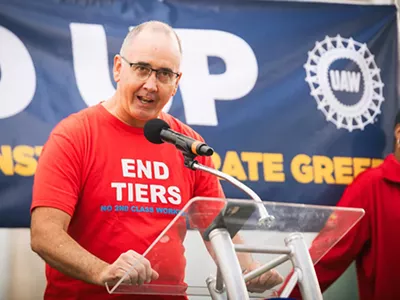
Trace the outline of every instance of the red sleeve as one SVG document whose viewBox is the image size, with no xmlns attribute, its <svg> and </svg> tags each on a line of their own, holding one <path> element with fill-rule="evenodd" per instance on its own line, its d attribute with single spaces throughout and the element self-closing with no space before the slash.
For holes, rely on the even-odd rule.
<svg viewBox="0 0 400 300">
<path fill-rule="evenodd" d="M 78 137 L 82 134 L 79 128 L 79 121 L 72 117 L 68 118 L 60 122 L 54 129 L 50 135 L 48 140 L 44 146 L 39 159 L 37 168 L 34 179 L 33 192 L 33 196 L 31 208 L 31 213 L 35 207 L 43 206 L 57 208 L 67 213 L 72 216 L 79 196 L 81 185 L 81 172 L 82 160 L 81 141 Z"/>
<path fill-rule="evenodd" d="M 207 197 L 225 198 L 225 196 L 218 177 L 201 170 L 196 170 L 195 184 L 194 191 L 194 196 Z M 215 167 L 212 161 L 211 157 L 198 157 L 197 160 L 200 164 L 213 168 Z"/>
<path fill-rule="evenodd" d="M 359 176 L 352 184 L 348 186 L 337 205 L 341 207 L 364 208 L 365 214 L 359 222 L 334 246 L 327 252 L 315 266 L 317 276 L 322 291 L 325 291 L 335 280 L 339 278 L 342 274 L 357 257 L 370 239 L 370 213 L 371 211 L 369 207 L 371 202 L 370 199 L 372 194 L 371 189 L 372 184 L 367 172 Z M 326 238 L 323 229 L 313 242 L 313 245 L 310 249 L 310 253 L 317 250 L 313 248 Z M 300 296 L 298 288 L 293 292 L 292 296 L 296 297 Z"/>
<path fill-rule="evenodd" d="M 210 225 L 225 206 L 225 202 L 212 201 L 207 200 L 205 201 L 197 201 L 192 204 L 190 210 L 190 224 L 192 229 L 197 228 L 202 234 L 204 229 L 208 228 Z M 195 179 L 193 193 L 193 197 L 201 197 L 225 199 L 225 196 L 218 177 L 202 170 L 195 170 Z M 214 167 L 211 157 L 199 156 L 195 159 L 201 164 L 214 169 Z M 200 136 L 195 139 L 202 140 Z"/>
</svg>

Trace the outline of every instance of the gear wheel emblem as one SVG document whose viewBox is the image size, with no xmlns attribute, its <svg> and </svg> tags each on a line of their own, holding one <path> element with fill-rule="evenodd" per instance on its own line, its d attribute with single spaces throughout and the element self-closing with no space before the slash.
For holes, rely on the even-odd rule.
<svg viewBox="0 0 400 300">
<path fill-rule="evenodd" d="M 330 37 L 326 36 L 324 40 L 316 42 L 315 46 L 308 54 L 308 59 L 304 67 L 307 74 L 305 80 L 309 85 L 312 95 L 316 101 L 318 110 L 322 111 L 326 118 L 326 120 L 335 124 L 338 129 L 343 128 L 351 132 L 356 129 L 363 130 L 366 125 L 374 123 L 375 119 L 381 112 L 381 105 L 384 100 L 383 93 L 383 89 L 384 85 L 381 80 L 380 70 L 377 66 L 373 55 L 369 50 L 366 44 L 357 42 L 351 38 L 347 39 L 338 35 L 335 37 Z M 337 98 L 333 91 L 329 77 L 330 66 L 336 61 L 341 59 L 346 59 L 351 61 L 357 65 L 360 71 L 363 89 L 361 91 L 362 97 L 357 103 L 350 105 L 345 104 Z"/>
</svg>

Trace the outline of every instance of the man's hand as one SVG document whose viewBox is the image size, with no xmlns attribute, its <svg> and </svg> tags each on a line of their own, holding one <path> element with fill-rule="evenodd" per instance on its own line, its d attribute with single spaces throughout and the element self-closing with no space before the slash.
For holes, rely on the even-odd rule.
<svg viewBox="0 0 400 300">
<path fill-rule="evenodd" d="M 148 283 L 152 280 L 158 279 L 159 275 L 155 270 L 151 268 L 151 265 L 149 261 L 133 250 L 129 250 L 119 256 L 119 257 L 113 264 L 106 266 L 100 274 L 98 281 L 100 285 L 104 285 L 107 281 L 108 284 L 114 284 L 118 282 L 124 275 L 124 274 L 134 266 L 124 281 L 124 283 L 135 285 L 141 285 L 144 283 Z"/>
<path fill-rule="evenodd" d="M 282 283 L 283 282 L 283 278 L 277 271 L 273 269 L 247 282 L 246 281 L 247 288 L 249 292 L 258 293 L 262 293 L 267 290 L 272 288 L 277 285 Z M 254 262 L 250 264 L 250 266 L 244 271 L 244 275 L 256 269 L 262 265 L 258 262 Z"/>
</svg>

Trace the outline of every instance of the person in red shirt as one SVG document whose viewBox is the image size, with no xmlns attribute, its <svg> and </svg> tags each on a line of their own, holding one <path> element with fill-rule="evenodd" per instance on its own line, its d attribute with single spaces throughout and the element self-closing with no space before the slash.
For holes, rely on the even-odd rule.
<svg viewBox="0 0 400 300">
<path fill-rule="evenodd" d="M 193 130 L 168 114 L 162 112 L 163 107 L 176 92 L 180 78 L 181 46 L 177 35 L 167 24 L 154 21 L 136 26 L 125 38 L 120 54 L 114 57 L 113 77 L 117 84 L 116 92 L 110 99 L 71 115 L 59 123 L 52 131 L 42 151 L 35 176 L 31 209 L 31 247 L 46 263 L 47 284 L 44 299 L 185 299 L 185 297 L 170 297 L 119 295 L 108 295 L 104 283 L 116 283 L 134 265 L 126 281 L 134 285 L 152 282 L 165 282 L 179 284 L 184 282 L 185 261 L 183 243 L 187 223 L 182 220 L 179 228 L 169 234 L 168 245 L 158 254 L 161 265 L 156 267 L 147 259 L 138 259 L 175 216 L 169 212 L 178 212 L 194 196 L 225 197 L 218 180 L 210 174 L 185 168 L 182 154 L 171 144 L 156 145 L 147 141 L 143 132 L 144 125 L 149 119 L 160 118 L 169 124 L 172 129 L 198 140 L 203 138 Z M 256 290 L 270 288 L 282 282 L 282 278 L 276 271 L 270 271 L 253 280 L 247 288 Z M 244 269 L 252 270 L 260 265 L 248 256 L 243 256 L 238 258 Z M 213 167 L 210 157 L 199 157 L 199 163 Z"/>
<path fill-rule="evenodd" d="M 346 189 L 337 206 L 344 207 L 361 208 L 365 210 L 365 215 L 336 245 L 327 252 L 315 266 L 316 273 L 322 291 L 326 290 L 347 268 L 355 259 L 356 265 L 360 300 L 396 300 L 400 298 L 397 286 L 400 282 L 400 276 L 396 273 L 400 266 L 400 241 L 397 237 L 400 220 L 400 112 L 396 118 L 394 132 L 395 140 L 394 153 L 388 155 L 378 167 L 368 169 L 358 175 L 355 179 Z M 299 291 L 295 290 L 292 296 L 299 297 Z M 318 243 L 318 236 L 313 243 Z M 312 246 L 310 252 L 314 251 Z"/>
</svg>

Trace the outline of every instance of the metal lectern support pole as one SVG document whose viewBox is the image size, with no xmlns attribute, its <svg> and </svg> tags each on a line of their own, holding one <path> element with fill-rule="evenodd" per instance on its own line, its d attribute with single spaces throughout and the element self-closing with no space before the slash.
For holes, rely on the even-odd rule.
<svg viewBox="0 0 400 300">
<path fill-rule="evenodd" d="M 286 245 L 292 249 L 292 257 L 291 259 L 295 270 L 298 276 L 298 282 L 300 290 L 303 300 L 323 300 L 322 293 L 318 281 L 311 257 L 310 256 L 308 248 L 301 233 L 294 233 L 285 239 Z"/>
<path fill-rule="evenodd" d="M 222 274 L 229 300 L 249 300 L 249 297 L 245 282 L 243 278 L 242 272 L 236 253 L 234 246 L 229 233 L 226 229 L 218 229 L 211 230 L 209 236 L 212 247 L 215 253 L 218 266 Z"/>
</svg>

